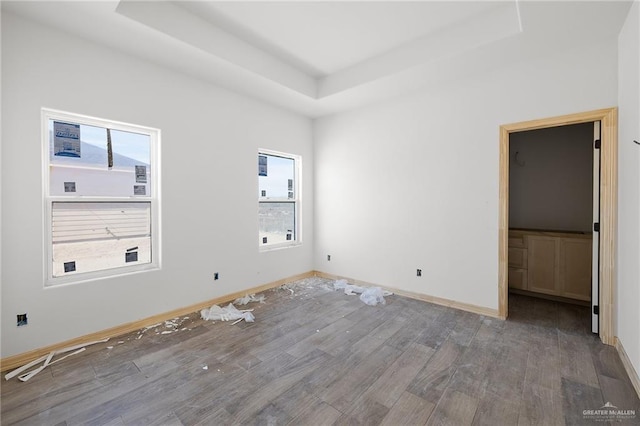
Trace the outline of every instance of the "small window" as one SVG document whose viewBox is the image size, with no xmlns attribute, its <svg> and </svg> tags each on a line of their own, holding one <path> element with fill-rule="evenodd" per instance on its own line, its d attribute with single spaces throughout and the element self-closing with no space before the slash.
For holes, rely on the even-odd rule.
<svg viewBox="0 0 640 426">
<path fill-rule="evenodd" d="M 261 150 L 258 155 L 258 208 L 259 230 L 259 246 L 263 249 L 285 247 L 300 244 L 299 197 L 299 180 L 300 157 L 283 153 Z"/>
<path fill-rule="evenodd" d="M 52 285 L 103 277 L 159 267 L 158 185 L 158 166 L 159 130 L 44 109 L 43 114 L 43 136 L 45 152 L 45 193 L 47 273 L 46 284 Z"/>
</svg>

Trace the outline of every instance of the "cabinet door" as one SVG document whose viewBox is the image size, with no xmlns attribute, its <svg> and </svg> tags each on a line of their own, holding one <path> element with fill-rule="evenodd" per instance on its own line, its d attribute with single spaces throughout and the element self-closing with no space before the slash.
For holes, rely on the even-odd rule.
<svg viewBox="0 0 640 426">
<path fill-rule="evenodd" d="M 508 247 L 508 266 L 511 267 L 525 269 L 527 268 L 527 249 L 523 248 L 518 248 Z"/>
<path fill-rule="evenodd" d="M 559 238 L 540 236 L 527 236 L 528 254 L 528 290 L 553 295 L 560 295 L 559 280 Z"/>
<path fill-rule="evenodd" d="M 508 247 L 526 248 L 526 234 L 522 232 L 513 231 L 509 231 L 508 243 Z"/>
<path fill-rule="evenodd" d="M 527 270 L 525 269 L 509 267 L 508 270 L 508 284 L 509 288 L 521 289 L 522 290 L 527 290 Z"/>
<path fill-rule="evenodd" d="M 560 242 L 561 246 L 560 251 L 560 285 L 562 292 L 562 296 L 582 300 L 589 301 L 591 294 L 591 280 L 592 244 L 590 239 L 562 238 Z"/>
</svg>

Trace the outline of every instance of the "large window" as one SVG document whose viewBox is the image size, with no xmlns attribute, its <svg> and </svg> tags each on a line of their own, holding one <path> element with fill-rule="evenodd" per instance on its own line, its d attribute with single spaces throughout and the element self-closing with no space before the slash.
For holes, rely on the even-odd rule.
<svg viewBox="0 0 640 426">
<path fill-rule="evenodd" d="M 46 244 L 46 285 L 53 285 L 155 268 L 159 267 L 159 178 L 158 174 L 159 130 L 51 110 L 43 109 L 43 127 L 45 178 L 44 184 Z"/>
<path fill-rule="evenodd" d="M 299 179 L 300 157 L 293 155 L 264 150 L 260 150 L 258 156 L 258 207 L 259 229 L 259 246 L 263 249 L 285 247 L 300 244 L 299 195 L 300 177 Z"/>
</svg>

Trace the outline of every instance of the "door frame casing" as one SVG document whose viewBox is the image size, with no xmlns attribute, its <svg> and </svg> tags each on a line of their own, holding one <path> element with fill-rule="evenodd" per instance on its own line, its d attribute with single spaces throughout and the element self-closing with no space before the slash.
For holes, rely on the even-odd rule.
<svg viewBox="0 0 640 426">
<path fill-rule="evenodd" d="M 498 313 L 501 318 L 506 319 L 508 315 L 508 262 L 509 200 L 509 135 L 514 132 L 531 130 L 598 121 L 601 123 L 600 227 L 600 268 L 599 272 L 600 292 L 599 314 L 600 338 L 604 344 L 612 345 L 615 343 L 613 313 L 614 315 L 615 276 L 617 217 L 617 133 L 618 129 L 617 116 L 617 107 L 509 124 L 500 126 L 499 167 L 499 223 L 498 252 L 499 256 L 498 281 Z"/>
</svg>

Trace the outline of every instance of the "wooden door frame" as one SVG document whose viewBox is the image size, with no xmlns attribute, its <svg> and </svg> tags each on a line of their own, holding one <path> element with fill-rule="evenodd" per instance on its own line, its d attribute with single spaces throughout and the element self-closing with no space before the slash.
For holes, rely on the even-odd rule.
<svg viewBox="0 0 640 426">
<path fill-rule="evenodd" d="M 608 345 L 614 345 L 613 317 L 615 309 L 614 301 L 615 283 L 617 215 L 617 134 L 618 130 L 617 107 L 530 121 L 509 124 L 500 126 L 499 169 L 499 275 L 499 304 L 498 313 L 501 318 L 506 319 L 508 315 L 508 235 L 509 225 L 508 221 L 509 211 L 509 134 L 515 132 L 597 121 L 601 121 L 601 143 L 600 218 L 600 278 L 599 327 L 601 340 Z"/>
</svg>

